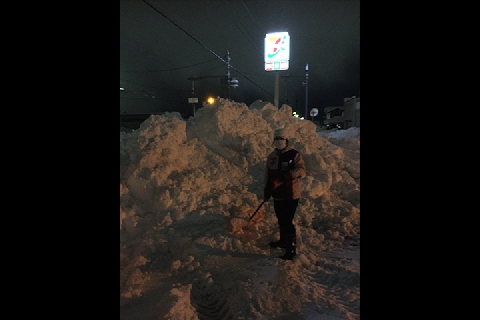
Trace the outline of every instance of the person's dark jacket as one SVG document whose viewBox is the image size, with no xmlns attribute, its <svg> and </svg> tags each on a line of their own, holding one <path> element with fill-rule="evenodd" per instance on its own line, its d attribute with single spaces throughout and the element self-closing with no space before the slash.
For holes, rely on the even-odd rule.
<svg viewBox="0 0 480 320">
<path fill-rule="evenodd" d="M 265 173 L 265 177 L 264 190 L 267 196 L 270 195 L 275 199 L 282 200 L 299 199 L 301 195 L 300 179 L 306 175 L 305 165 L 300 153 L 291 146 L 289 146 L 281 151 L 275 150 L 268 155 Z M 279 182 L 283 183 L 274 190 L 274 184 L 278 184 Z"/>
</svg>

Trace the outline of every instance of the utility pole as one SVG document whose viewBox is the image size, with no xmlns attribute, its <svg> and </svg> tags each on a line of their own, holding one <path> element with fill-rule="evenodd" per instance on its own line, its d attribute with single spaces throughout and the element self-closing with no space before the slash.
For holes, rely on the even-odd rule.
<svg viewBox="0 0 480 320">
<path fill-rule="evenodd" d="M 192 80 L 192 100 L 190 101 L 195 101 L 194 98 L 195 97 L 194 92 L 194 80 Z M 195 103 L 191 104 L 193 105 L 193 117 L 195 117 L 195 111 L 196 107 Z"/>
<path fill-rule="evenodd" d="M 231 65 L 230 64 L 230 57 L 228 49 L 227 52 L 227 80 L 226 78 L 227 83 L 226 84 L 228 88 L 228 98 L 230 101 L 231 97 L 231 87 L 236 88 L 238 87 L 238 84 L 239 82 L 237 78 L 232 78 L 230 72 Z"/>
<path fill-rule="evenodd" d="M 230 73 L 230 59 L 229 52 L 227 49 L 227 80 L 228 94 L 228 98 L 230 101 L 230 80 L 231 82 Z"/>
<path fill-rule="evenodd" d="M 305 68 L 306 74 L 306 78 L 304 82 L 301 83 L 305 86 L 306 89 L 305 92 L 305 120 L 307 120 L 308 112 L 308 63 L 307 63 Z"/>
</svg>

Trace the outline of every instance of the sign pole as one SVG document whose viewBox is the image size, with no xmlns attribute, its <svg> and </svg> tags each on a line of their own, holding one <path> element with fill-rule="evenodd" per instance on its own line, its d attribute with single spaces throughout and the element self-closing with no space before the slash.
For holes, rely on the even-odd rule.
<svg viewBox="0 0 480 320">
<path fill-rule="evenodd" d="M 313 118 L 311 119 L 313 123 L 314 120 L 314 117 L 318 115 L 318 109 L 316 108 L 312 108 L 310 111 L 310 116 Z"/>
<path fill-rule="evenodd" d="M 275 71 L 275 85 L 274 104 L 277 109 L 279 108 L 279 71 Z"/>
</svg>

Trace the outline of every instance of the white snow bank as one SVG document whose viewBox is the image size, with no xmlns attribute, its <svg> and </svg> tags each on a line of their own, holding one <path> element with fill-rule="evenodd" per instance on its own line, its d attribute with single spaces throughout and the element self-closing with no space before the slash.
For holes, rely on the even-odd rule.
<svg viewBox="0 0 480 320">
<path fill-rule="evenodd" d="M 330 137 L 339 139 L 342 138 L 355 138 L 359 139 L 360 137 L 360 128 L 358 127 L 352 127 L 345 130 L 340 130 L 336 129 L 328 130 L 317 131 L 317 134 L 324 137 Z"/>
<path fill-rule="evenodd" d="M 279 110 L 269 103 L 258 100 L 249 107 L 243 104 L 217 98 L 215 104 L 199 109 L 195 117 L 185 121 L 176 113 L 153 115 L 131 133 L 120 132 L 120 213 L 121 301 L 125 306 L 132 297 L 147 295 L 152 284 L 152 276 L 176 280 L 160 299 L 171 302 L 156 311 L 158 318 L 176 319 L 219 318 L 270 319 L 287 314 L 312 314 L 311 307 L 319 314 L 353 319 L 359 315 L 359 269 L 337 259 L 326 261 L 323 253 L 346 245 L 345 239 L 358 238 L 360 210 L 359 131 L 347 130 L 342 134 L 324 136 L 317 134 L 314 123 L 291 117 L 291 108 L 285 105 Z M 277 259 L 278 253 L 270 251 L 267 243 L 279 235 L 272 201 L 265 204 L 265 216 L 246 233 L 235 236 L 228 232 L 228 219 L 243 213 L 253 212 L 263 198 L 263 178 L 266 156 L 272 149 L 273 130 L 279 127 L 285 127 L 290 142 L 303 156 L 308 176 L 302 180 L 303 193 L 294 221 L 297 227 L 298 255 L 292 263 Z M 339 292 L 338 303 L 331 303 L 331 296 Z M 338 286 L 351 286 L 349 290 L 335 291 Z M 215 312 L 206 305 L 216 305 Z M 167 285 L 164 279 L 157 284 Z"/>
</svg>

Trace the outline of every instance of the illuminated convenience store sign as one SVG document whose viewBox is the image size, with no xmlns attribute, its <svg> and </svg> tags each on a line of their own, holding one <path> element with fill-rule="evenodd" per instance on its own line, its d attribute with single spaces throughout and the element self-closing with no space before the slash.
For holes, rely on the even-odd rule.
<svg viewBox="0 0 480 320">
<path fill-rule="evenodd" d="M 272 33 L 266 34 L 265 41 L 265 71 L 284 70 L 288 70 L 289 66 L 290 39 L 288 32 L 278 32 L 276 33 Z"/>
</svg>

